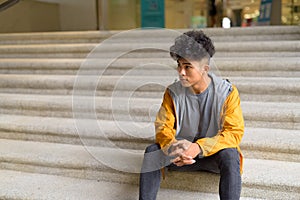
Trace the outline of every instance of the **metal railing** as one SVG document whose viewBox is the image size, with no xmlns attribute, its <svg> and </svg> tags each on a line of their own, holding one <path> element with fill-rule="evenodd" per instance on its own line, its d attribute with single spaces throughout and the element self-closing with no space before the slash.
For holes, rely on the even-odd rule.
<svg viewBox="0 0 300 200">
<path fill-rule="evenodd" d="M 20 2 L 20 0 L 8 0 L 4 1 L 4 2 L 0 4 L 0 12 L 5 10 Z"/>
</svg>

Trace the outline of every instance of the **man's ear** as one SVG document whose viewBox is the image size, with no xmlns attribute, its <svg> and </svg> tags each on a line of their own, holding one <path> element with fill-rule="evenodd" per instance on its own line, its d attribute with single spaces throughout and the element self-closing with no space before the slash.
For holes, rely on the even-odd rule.
<svg viewBox="0 0 300 200">
<path fill-rule="evenodd" d="M 204 67 L 204 71 L 207 73 L 208 72 L 210 68 L 209 65 L 205 65 Z"/>
</svg>

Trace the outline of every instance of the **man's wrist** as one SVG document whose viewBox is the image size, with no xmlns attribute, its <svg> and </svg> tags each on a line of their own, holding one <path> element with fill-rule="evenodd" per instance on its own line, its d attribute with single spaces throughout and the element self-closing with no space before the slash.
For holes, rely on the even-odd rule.
<svg viewBox="0 0 300 200">
<path fill-rule="evenodd" d="M 199 153 L 198 156 L 201 157 L 203 156 L 203 153 L 201 145 L 200 145 L 196 142 L 194 142 L 198 145 L 199 149 Z"/>
</svg>

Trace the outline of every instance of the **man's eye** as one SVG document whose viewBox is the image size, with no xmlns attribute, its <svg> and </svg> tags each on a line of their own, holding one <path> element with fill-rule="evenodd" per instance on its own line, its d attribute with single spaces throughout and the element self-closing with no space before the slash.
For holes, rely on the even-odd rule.
<svg viewBox="0 0 300 200">
<path fill-rule="evenodd" d="M 185 69 L 190 69 L 192 67 L 188 65 L 187 66 L 186 64 Z"/>
</svg>

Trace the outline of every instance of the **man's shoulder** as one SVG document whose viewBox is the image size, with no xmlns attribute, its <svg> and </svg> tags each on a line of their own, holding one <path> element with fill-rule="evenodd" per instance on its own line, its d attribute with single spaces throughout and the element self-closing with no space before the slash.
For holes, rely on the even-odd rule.
<svg viewBox="0 0 300 200">
<path fill-rule="evenodd" d="M 182 85 L 180 81 L 175 81 L 175 82 L 171 84 L 167 87 L 169 92 L 170 92 L 171 95 L 176 95 L 180 94 L 184 91 L 184 87 Z"/>
</svg>

